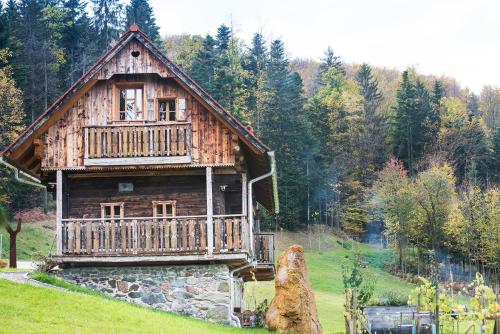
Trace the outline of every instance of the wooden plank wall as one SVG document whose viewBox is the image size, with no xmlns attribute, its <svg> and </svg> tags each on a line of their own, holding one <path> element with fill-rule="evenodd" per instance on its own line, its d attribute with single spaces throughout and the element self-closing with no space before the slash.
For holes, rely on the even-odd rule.
<svg viewBox="0 0 500 334">
<path fill-rule="evenodd" d="M 96 218 L 101 216 L 100 203 L 124 202 L 124 216 L 131 217 L 151 217 L 153 213 L 152 201 L 176 200 L 176 212 L 177 216 L 196 215 L 206 215 L 205 175 L 194 176 L 121 177 L 83 178 L 68 178 L 65 193 L 65 207 L 64 218 Z M 120 193 L 117 187 L 120 182 L 133 184 L 134 190 L 129 193 Z M 96 192 L 97 182 L 100 190 Z"/>
<path fill-rule="evenodd" d="M 167 77 L 171 76 L 167 68 L 140 43 L 139 43 L 134 39 L 128 44 L 99 71 L 96 75 L 96 79 L 100 80 L 104 79 L 108 79 L 115 74 L 125 74 L 148 73 L 156 73 L 163 77 Z M 133 57 L 132 54 L 133 50 L 140 53 L 138 57 Z"/>
<path fill-rule="evenodd" d="M 127 78 L 122 78 L 99 82 L 79 100 L 75 104 L 63 117 L 41 136 L 42 148 L 42 168 L 83 167 L 84 147 L 84 126 L 113 124 L 113 84 L 122 82 Z M 235 162 L 234 148 L 238 145 L 238 137 L 195 99 L 172 79 L 165 79 L 157 76 L 150 75 L 138 77 L 134 75 L 133 81 L 144 80 L 145 86 L 145 100 L 154 101 L 153 118 L 147 123 L 156 122 L 156 99 L 167 97 L 186 98 L 186 121 L 191 122 L 192 132 L 192 164 L 231 164 Z M 147 118 L 147 106 L 144 112 Z"/>
</svg>

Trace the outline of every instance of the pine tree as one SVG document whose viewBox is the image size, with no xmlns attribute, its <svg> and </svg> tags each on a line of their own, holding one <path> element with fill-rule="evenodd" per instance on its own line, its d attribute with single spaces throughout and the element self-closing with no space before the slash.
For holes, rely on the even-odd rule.
<svg viewBox="0 0 500 334">
<path fill-rule="evenodd" d="M 207 92 L 211 93 L 213 90 L 214 74 L 216 57 L 215 52 L 215 47 L 216 43 L 211 35 L 207 34 L 204 39 L 202 49 L 198 51 L 191 67 L 189 70 L 189 73 L 194 80 L 204 88 Z"/>
<path fill-rule="evenodd" d="M 343 67 L 342 62 L 339 56 L 335 55 L 335 54 L 333 50 L 329 45 L 326 51 L 325 50 L 324 58 L 321 59 L 321 63 L 319 69 L 319 75 L 321 80 L 321 75 L 323 74 L 331 68 L 335 68 L 338 72 L 344 75 L 346 74 L 345 70 Z"/>
<path fill-rule="evenodd" d="M 64 53 L 64 60 L 59 69 L 59 74 L 60 80 L 59 85 L 62 91 L 66 90 L 71 84 L 81 77 L 87 68 L 95 61 L 102 51 L 100 50 L 94 37 L 91 21 L 86 12 L 86 4 L 80 0 L 66 0 L 63 5 L 64 14 L 63 25 L 61 31 L 61 37 L 59 44 Z"/>
<path fill-rule="evenodd" d="M 108 48 L 112 41 L 119 37 L 122 25 L 121 21 L 121 17 L 122 5 L 119 0 L 91 0 L 93 7 L 93 28 L 98 37 L 97 45 L 101 52 Z"/>
<path fill-rule="evenodd" d="M 8 39 L 8 37 L 7 16 L 3 7 L 3 3 L 1 1 L 0 4 L 0 50 L 5 48 L 7 47 Z"/>
<path fill-rule="evenodd" d="M 159 27 L 157 26 L 152 7 L 150 5 L 148 0 L 131 0 L 129 4 L 126 6 L 125 15 L 125 31 L 133 24 L 137 24 L 142 31 L 153 41 L 158 45 L 161 45 L 161 43 L 159 31 Z"/>
<path fill-rule="evenodd" d="M 260 136 L 261 131 L 262 117 L 261 108 L 257 107 L 259 82 L 262 82 L 266 68 L 267 56 L 267 49 L 263 37 L 259 32 L 253 35 L 251 46 L 243 60 L 243 68 L 247 74 L 243 79 L 243 83 L 245 88 L 248 92 L 246 103 L 246 108 L 249 114 L 249 120 L 253 127 L 255 133 Z"/>
<path fill-rule="evenodd" d="M 364 158 L 360 160 L 360 170 L 362 174 L 362 182 L 365 187 L 370 187 L 373 180 L 374 180 L 376 171 L 380 170 L 388 157 L 388 153 L 385 133 L 386 129 L 385 119 L 378 111 L 381 101 L 383 100 L 383 96 L 378 86 L 378 80 L 374 77 L 371 67 L 367 64 L 362 64 L 356 74 L 356 80 L 358 84 L 360 94 L 363 98 L 363 105 L 362 126 L 359 135 L 360 140 L 359 147 L 361 154 Z"/>
<path fill-rule="evenodd" d="M 303 100 L 302 82 L 297 73 L 291 71 L 285 54 L 283 42 L 275 39 L 271 44 L 265 82 L 260 88 L 259 97 L 259 103 L 264 110 L 262 126 L 262 139 L 276 152 L 279 180 L 279 188 L 282 213 L 282 223 L 288 227 L 297 226 L 304 216 L 305 192 L 306 182 L 304 175 L 303 155 L 306 150 L 305 144 L 307 140 L 307 122 L 304 117 L 303 110 L 304 98 Z"/>
</svg>

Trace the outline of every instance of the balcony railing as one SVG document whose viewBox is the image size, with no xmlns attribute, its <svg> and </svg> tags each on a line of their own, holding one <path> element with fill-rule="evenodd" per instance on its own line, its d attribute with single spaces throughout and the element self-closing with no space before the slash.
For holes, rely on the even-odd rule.
<svg viewBox="0 0 500 334">
<path fill-rule="evenodd" d="M 172 124 L 156 124 L 134 125 L 129 124 L 121 125 L 91 126 L 85 127 L 85 165 L 102 165 L 133 164 L 134 162 L 142 164 L 171 163 L 189 163 L 191 160 L 191 123 L 174 123 Z"/>
<path fill-rule="evenodd" d="M 110 219 L 63 219 L 61 232 L 63 256 L 133 256 L 187 254 L 203 254 L 207 252 L 207 221 L 206 216 L 185 216 L 181 217 L 163 218 L 137 217 Z M 213 237 L 214 253 L 222 253 L 231 252 L 235 253 L 248 252 L 248 224 L 245 217 L 241 215 L 233 215 L 229 216 L 214 216 L 213 221 Z"/>
</svg>

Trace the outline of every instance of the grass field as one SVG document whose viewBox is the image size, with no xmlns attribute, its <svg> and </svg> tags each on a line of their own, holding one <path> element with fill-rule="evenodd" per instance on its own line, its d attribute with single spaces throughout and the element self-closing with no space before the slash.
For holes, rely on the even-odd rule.
<svg viewBox="0 0 500 334">
<path fill-rule="evenodd" d="M 323 252 L 313 250 L 318 246 L 313 244 L 313 249 L 306 251 L 306 262 L 309 278 L 314 290 L 319 316 L 325 333 L 344 333 L 345 329 L 343 317 L 344 290 L 342 280 L 342 263 L 352 263 L 356 252 L 360 252 L 367 263 L 366 274 L 375 280 L 374 298 L 379 298 L 387 291 L 392 291 L 406 297 L 414 286 L 382 270 L 391 257 L 390 251 L 373 247 L 365 244 L 354 243 L 354 249 L 346 249 L 339 243 L 335 237 L 324 235 L 321 240 Z M 274 293 L 274 282 L 248 282 L 245 287 L 245 298 L 247 307 L 251 308 L 266 297 L 270 302 Z M 277 235 L 278 241 L 278 249 L 280 250 L 292 244 L 300 241 L 304 244 L 308 244 L 306 235 L 293 233 L 281 232 Z M 312 239 L 317 240 L 317 235 Z"/>
<path fill-rule="evenodd" d="M 153 333 L 181 333 L 198 334 L 250 333 L 259 334 L 268 332 L 264 330 L 244 330 L 216 324 L 210 324 L 206 322 L 164 312 L 156 311 L 127 303 L 103 298 L 98 296 L 62 292 L 48 289 L 13 283 L 0 279 L 0 333 Z"/>
<path fill-rule="evenodd" d="M 343 312 L 343 304 L 344 300 L 342 280 L 342 264 L 352 262 L 356 252 L 360 252 L 367 263 L 366 274 L 376 280 L 374 298 L 378 298 L 386 291 L 393 291 L 406 297 L 413 286 L 391 275 L 384 271 L 384 266 L 391 257 L 390 251 L 352 242 L 354 249 L 347 249 L 334 237 L 323 234 L 318 245 L 318 235 L 309 236 L 301 233 L 280 232 L 277 236 L 277 255 L 288 246 L 295 243 L 301 243 L 306 246 L 306 261 L 309 277 L 314 290 L 320 319 L 326 333 L 344 333 Z M 51 246 L 54 231 L 44 227 L 40 224 L 26 224 L 18 237 L 18 253 L 21 260 L 31 259 L 33 252 L 40 251 L 47 254 Z M 266 297 L 270 302 L 274 294 L 274 282 L 248 282 L 245 288 L 245 306 L 252 309 Z M 115 308 L 133 308 L 132 313 L 137 312 L 149 313 L 150 311 L 121 303 L 117 306 L 108 303 L 113 301 L 105 300 L 107 307 L 112 308 L 104 313 L 110 314 L 114 312 Z M 43 292 L 38 291 L 30 292 L 28 288 L 25 296 L 30 302 L 27 308 L 38 307 L 41 301 L 36 300 L 37 296 L 42 297 Z M 152 317 L 158 317 L 169 316 L 179 323 L 186 321 L 186 318 L 152 312 Z M 107 331 L 113 325 L 100 323 L 89 327 L 100 326 L 98 332 Z M 47 316 L 48 327 L 59 323 L 58 316 L 54 318 Z M 98 322 L 117 321 L 116 318 L 103 318 L 96 314 Z M 92 307 L 100 301 L 90 299 L 90 305 L 79 305 L 80 308 Z M 122 324 L 115 330 L 127 332 L 131 327 L 121 327 L 129 325 Z M 58 296 L 55 301 L 62 304 L 65 296 Z M 3 288 L 9 283 L 4 283 L 0 287 L 0 295 L 4 296 Z M 70 330 L 65 324 L 60 324 L 62 330 Z M 157 332 L 158 327 L 153 326 L 151 332 Z M 180 332 L 191 333 L 188 328 Z M 94 311 L 82 310 L 82 314 Z M 144 324 L 142 328 L 147 329 L 149 325 Z M 82 327 L 87 322 L 82 320 Z M 205 324 L 194 321 L 195 324 Z M 16 302 L 16 298 L 9 301 Z M 93 298 L 102 298 L 97 295 Z M 25 321 L 21 316 L 20 321 Z M 50 295 L 53 292 L 45 292 Z M 31 301 L 38 306 L 32 305 Z"/>
</svg>

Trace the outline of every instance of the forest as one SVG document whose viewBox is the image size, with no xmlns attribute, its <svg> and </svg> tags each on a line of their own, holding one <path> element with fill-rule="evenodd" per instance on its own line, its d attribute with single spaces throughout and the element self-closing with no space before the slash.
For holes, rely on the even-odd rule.
<svg viewBox="0 0 500 334">
<path fill-rule="evenodd" d="M 500 189 L 500 86 L 485 85 L 479 93 L 460 86 L 452 77 L 424 75 L 410 67 L 402 72 L 394 69 L 345 62 L 331 47 L 325 44 L 325 53 L 316 59 L 289 59 L 282 39 L 267 40 L 258 31 L 249 42 L 240 38 L 231 25 L 222 24 L 203 36 L 186 34 L 161 36 L 152 8 L 147 0 L 132 0 L 124 5 L 118 0 L 9 0 L 0 4 L 0 147 L 1 150 L 56 100 L 132 23 L 136 24 L 202 87 L 276 152 L 278 170 L 281 213 L 275 217 L 261 213 L 262 225 L 272 229 L 302 230 L 315 223 L 342 229 L 350 234 L 362 233 L 368 221 L 384 221 L 387 234 L 398 255 L 398 269 L 404 272 L 425 270 L 426 250 L 444 250 L 461 258 L 468 258 L 478 268 L 498 270 L 500 258 Z M 36 206 L 40 196 L 29 188 L 15 183 L 8 171 L 2 169 L 0 180 L 0 203 L 9 207 L 11 213 L 26 207 Z"/>
</svg>

